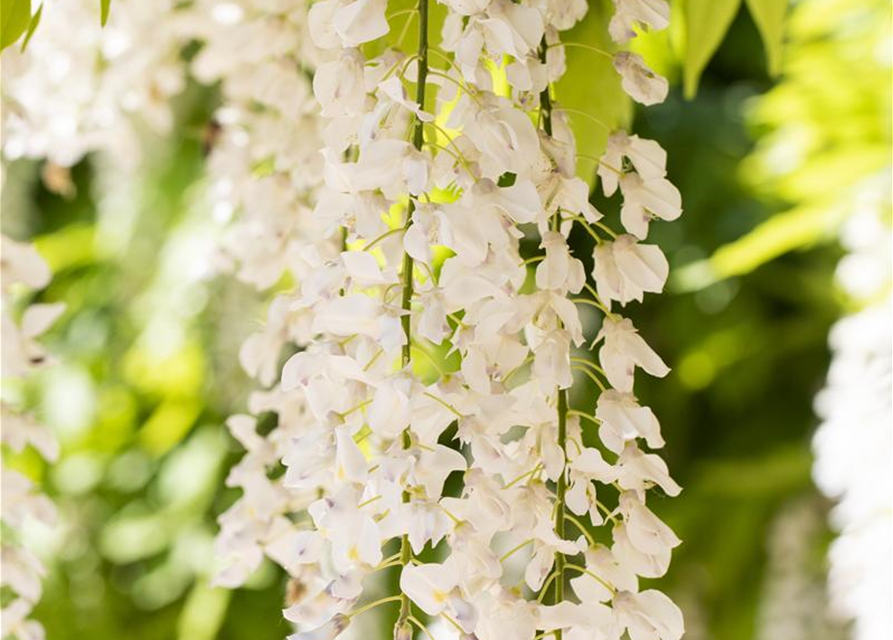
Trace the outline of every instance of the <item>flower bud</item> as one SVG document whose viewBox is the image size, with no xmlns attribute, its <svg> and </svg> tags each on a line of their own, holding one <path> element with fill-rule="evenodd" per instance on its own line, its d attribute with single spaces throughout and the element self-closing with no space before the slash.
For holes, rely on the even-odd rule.
<svg viewBox="0 0 893 640">
<path fill-rule="evenodd" d="M 401 624 L 395 626 L 394 631 L 394 640 L 412 640 L 413 637 L 412 628 L 409 622 L 405 621 Z"/>
</svg>

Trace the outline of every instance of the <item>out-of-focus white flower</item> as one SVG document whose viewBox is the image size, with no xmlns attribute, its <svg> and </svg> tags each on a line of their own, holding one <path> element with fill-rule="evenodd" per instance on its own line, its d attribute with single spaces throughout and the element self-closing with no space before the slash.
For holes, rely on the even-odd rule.
<svg viewBox="0 0 893 640">
<path fill-rule="evenodd" d="M 185 87 L 185 73 L 178 54 L 184 42 L 175 25 L 173 0 L 148 3 L 120 2 L 104 28 L 100 24 L 98 6 L 89 0 L 46 0 L 41 22 L 23 53 L 15 46 L 3 51 L 3 153 L 6 158 L 44 158 L 63 166 L 73 165 L 87 153 L 99 150 L 112 155 L 118 163 L 133 167 L 138 163 L 141 154 L 137 128 L 141 120 L 157 131 L 168 132 L 174 121 L 169 99 Z"/>
<path fill-rule="evenodd" d="M 656 30 L 665 29 L 669 24 L 670 8 L 666 0 L 612 0 L 615 7 L 615 12 L 609 24 L 609 32 L 613 41 L 619 44 L 623 44 L 636 35 L 634 27 L 638 25 Z"/>
<path fill-rule="evenodd" d="M 826 386 L 816 397 L 816 411 L 823 421 L 812 440 L 816 457 L 813 474 L 816 483 L 825 494 L 838 501 L 832 513 L 832 525 L 841 533 L 829 550 L 829 585 L 832 604 L 838 614 L 855 621 L 855 637 L 859 640 L 879 640 L 893 633 L 888 605 L 893 597 L 893 579 L 889 570 L 893 555 L 893 527 L 890 516 L 893 504 L 893 468 L 890 455 L 893 444 L 893 337 L 893 299 L 890 295 L 889 252 L 893 234 L 879 213 L 889 209 L 889 201 L 877 211 L 868 207 L 855 215 L 846 223 L 843 240 L 850 253 L 846 261 L 862 260 L 876 263 L 878 273 L 886 273 L 886 280 L 877 292 L 865 299 L 861 281 L 842 281 L 849 293 L 864 305 L 861 310 L 840 320 L 832 329 L 829 339 L 833 355 Z M 858 230 L 867 228 L 875 231 L 867 236 Z"/>
<path fill-rule="evenodd" d="M 851 636 L 844 621 L 828 605 L 827 574 L 823 563 L 817 563 L 814 556 L 816 544 L 826 536 L 822 520 L 825 515 L 823 501 L 813 496 L 801 496 L 781 505 L 769 528 L 766 546 L 767 560 L 758 608 L 755 633 L 756 640 L 774 640 L 778 638 L 793 640 L 843 640 Z"/>
<path fill-rule="evenodd" d="M 3 571 L 0 583 L 11 590 L 15 597 L 6 603 L 0 613 L 4 636 L 11 635 L 23 640 L 41 640 L 44 633 L 40 624 L 27 618 L 42 592 L 41 581 L 46 571 L 41 561 L 21 541 L 15 540 L 14 534 L 36 521 L 47 526 L 54 524 L 56 512 L 51 500 L 41 493 L 32 481 L 20 473 L 6 468 L 0 468 L 3 499 L 1 517 L 4 528 L 14 535 L 4 537 L 2 552 Z M 3 286 L 0 308 L 2 315 L 2 373 L 5 384 L 12 378 L 23 378 L 47 362 L 47 356 L 35 340 L 50 327 L 64 309 L 62 304 L 37 304 L 28 306 L 18 322 L 13 315 L 11 290 L 20 284 L 30 288 L 43 288 L 50 282 L 50 268 L 31 245 L 16 242 L 3 235 L 2 240 L 2 257 L 0 261 L 0 280 Z M 2 404 L 2 440 L 13 452 L 21 452 L 30 445 L 49 463 L 58 457 L 58 444 L 49 429 L 4 400 Z"/>
</svg>

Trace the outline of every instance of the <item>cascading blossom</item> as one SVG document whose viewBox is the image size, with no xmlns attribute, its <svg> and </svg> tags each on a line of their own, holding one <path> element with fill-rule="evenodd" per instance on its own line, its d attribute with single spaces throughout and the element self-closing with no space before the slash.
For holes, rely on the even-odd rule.
<svg viewBox="0 0 893 640">
<path fill-rule="evenodd" d="M 551 90 L 566 66 L 559 36 L 586 15 L 586 2 L 448 1 L 439 47 L 429 46 L 428 1 L 388 17 L 385 0 L 325 0 L 315 3 L 202 0 L 180 12 L 119 3 L 108 32 L 85 29 L 89 42 L 73 43 L 52 33 L 94 12 L 79 5 L 52 8 L 25 56 L 9 53 L 11 71 L 4 69 L 6 157 L 46 157 L 68 167 L 92 149 L 132 152 L 133 129 L 121 115 L 139 110 L 159 129 L 170 124 L 166 100 L 183 87 L 178 52 L 185 37 L 201 42 L 191 70 L 201 82 L 220 82 L 224 102 L 210 131 L 212 188 L 219 216 L 234 220 L 226 247 L 242 279 L 266 290 L 288 273 L 298 281 L 295 290 L 272 301 L 265 330 L 248 339 L 240 356 L 247 371 L 271 389 L 253 394 L 247 415 L 232 416 L 228 427 L 249 452 L 227 478 L 245 494 L 222 518 L 218 548 L 229 560 L 216 582 L 237 587 L 268 556 L 286 569 L 294 581 L 286 616 L 297 626 L 296 639 L 335 638 L 360 613 L 391 601 L 400 603 L 395 637 L 411 638 L 415 607 L 483 640 L 534 637 L 539 630 L 572 640 L 592 637 L 673 640 L 682 636 L 681 613 L 666 596 L 637 582 L 665 574 L 677 537 L 646 506 L 647 489 L 657 484 L 669 496 L 679 492 L 660 456 L 638 446 L 663 447 L 658 421 L 633 395 L 635 367 L 660 377 L 669 369 L 614 307 L 662 290 L 669 267 L 658 246 L 644 244 L 651 220 L 675 220 L 681 213 L 679 193 L 666 179 L 666 156 L 657 143 L 616 131 L 597 169 L 607 196 L 620 189 L 622 234 L 614 233 L 588 201 L 589 187 L 576 176 L 576 149 L 567 117 Z M 663 101 L 668 86 L 637 54 L 623 51 L 610 55 L 625 90 L 643 105 Z M 665 28 L 669 11 L 662 0 L 617 0 L 610 36 L 622 45 L 641 27 Z M 587 337 L 577 308 L 582 303 L 603 311 L 598 365 L 571 354 Z M 419 23 L 417 51 L 370 52 L 400 17 Z M 360 605 L 369 575 L 399 567 L 401 594 Z M 589 376 L 603 389 L 591 414 L 569 407 L 575 371 Z M 566 238 L 580 224 L 596 239 L 592 285 Z M 135 47 L 153 18 L 177 14 L 171 38 Z M 98 50 L 107 68 L 79 67 L 70 45 Z M 420 563 L 416 556 L 445 540 L 449 553 L 440 562 Z M 65 112 L 40 112 L 24 104 L 37 94 L 60 97 L 44 103 Z M 522 256 L 520 239 L 537 232 L 542 254 Z M 257 415 L 276 413 L 276 428 L 261 436 Z M 596 543 L 590 527 L 611 527 L 612 544 Z M 290 344 L 301 348 L 278 373 L 279 354 Z M 511 91 L 496 88 L 495 69 L 505 72 Z M 34 581 L 13 585 L 27 603 Z M 31 442 L 49 452 L 47 440 L 34 436 Z M 529 558 L 522 572 L 514 565 L 523 553 Z M 531 268 L 535 288 L 524 288 Z M 400 552 L 384 557 L 393 542 Z M 461 473 L 461 490 L 450 487 Z"/>
<path fill-rule="evenodd" d="M 611 309 L 662 289 L 669 268 L 658 247 L 642 243 L 652 219 L 673 220 L 682 213 L 678 192 L 666 179 L 666 156 L 656 143 L 616 132 L 598 169 L 607 195 L 621 189 L 623 235 L 612 231 L 588 201 L 588 186 L 576 176 L 576 150 L 567 118 L 551 88 L 565 68 L 559 35 L 585 15 L 586 3 L 445 2 L 446 15 L 439 46 L 429 45 L 428 1 L 389 16 L 384 0 L 323 0 L 312 5 L 306 18 L 312 43 L 320 49 L 312 86 L 322 114 L 323 189 L 305 195 L 316 202 L 310 228 L 261 213 L 268 203 L 236 198 L 263 238 L 263 224 L 293 224 L 256 266 L 270 269 L 267 286 L 286 268 L 299 280 L 294 291 L 273 300 L 268 328 L 245 343 L 242 360 L 264 383 L 273 383 L 280 350 L 290 342 L 302 349 L 287 361 L 277 385 L 252 397 L 251 413 L 276 412 L 279 425 L 263 438 L 253 417 L 235 416 L 229 426 L 249 452 L 230 477 L 246 494 L 224 517 L 220 547 L 232 560 L 219 582 L 240 585 L 265 553 L 287 569 L 294 580 L 285 616 L 297 626 L 296 640 L 339 637 L 353 617 L 387 602 L 400 602 L 394 637 L 412 638 L 417 608 L 483 640 L 502 638 L 532 639 L 540 630 L 573 640 L 593 637 L 674 640 L 682 636 L 682 614 L 663 593 L 638 587 L 638 578 L 663 576 L 678 538 L 645 505 L 647 489 L 657 484 L 669 496 L 679 492 L 660 456 L 639 446 L 662 447 L 658 421 L 633 395 L 635 367 L 661 377 L 669 371 L 629 322 Z M 662 100 L 667 86 L 633 53 L 612 55 L 623 84 L 634 98 L 647 104 Z M 584 303 L 604 312 L 599 366 L 571 354 L 587 337 L 577 308 Z M 665 2 L 647 3 L 654 15 L 620 1 L 614 39 L 624 43 L 634 25 L 664 26 Z M 596 239 L 594 285 L 566 242 L 573 226 L 582 224 Z M 603 388 L 593 415 L 569 407 L 569 390 L 581 370 Z M 361 600 L 370 575 L 399 568 L 401 593 L 368 604 Z M 417 19 L 418 49 L 377 51 L 371 43 Z M 249 11 L 277 10 L 267 2 L 244 12 L 227 3 L 209 3 L 211 13 L 237 24 L 267 21 Z M 275 156 L 246 152 L 249 162 L 289 177 L 289 165 Z M 542 254 L 522 257 L 520 239 L 538 231 Z M 419 553 L 444 541 L 449 553 L 438 562 L 420 563 Z M 248 80 L 264 76 L 257 61 L 236 60 Z M 265 146 L 252 124 L 241 135 L 246 149 Z M 263 60 L 299 51 L 300 43 L 273 45 Z M 614 542 L 599 544 L 589 529 L 609 525 Z M 512 91 L 497 90 L 493 68 L 504 68 Z M 271 480 L 269 471 L 281 460 L 286 473 Z M 209 78 L 228 80 L 224 61 Z M 283 179 L 285 198 L 300 190 Z M 532 268 L 535 289 L 524 287 Z M 520 573 L 515 560 L 529 557 Z M 243 176 L 247 160 L 236 158 Z"/>
<path fill-rule="evenodd" d="M 36 369 L 47 363 L 49 358 L 37 340 L 53 323 L 65 307 L 60 304 L 32 304 L 25 309 L 20 319 L 16 319 L 11 308 L 11 294 L 15 288 L 42 289 L 48 285 L 51 274 L 47 265 L 31 245 L 19 243 L 3 235 L 0 251 L 0 279 L 2 283 L 2 377 L 5 384 L 20 382 Z M 2 622 L 2 638 L 13 637 L 22 640 L 41 640 L 45 633 L 39 623 L 28 618 L 41 593 L 41 581 L 46 571 L 43 564 L 26 545 L 5 535 L 2 550 L 3 570 L 0 585 L 12 590 L 13 596 L 4 606 L 0 615 Z M 2 479 L 2 521 L 4 532 L 21 533 L 24 528 L 37 522 L 48 526 L 53 524 L 56 516 L 53 504 L 26 476 L 12 469 L 0 468 Z M 4 393 L 2 404 L 2 443 L 13 452 L 20 453 L 30 446 L 47 462 L 53 462 L 58 457 L 58 445 L 51 431 L 19 408 L 16 400 Z"/>
<path fill-rule="evenodd" d="M 155 131 L 167 132 L 174 122 L 169 100 L 184 88 L 185 76 L 180 54 L 182 43 L 176 29 L 169 28 L 175 0 L 160 0 L 149 3 L 130 0 L 118 0 L 105 27 L 100 26 L 100 4 L 91 0 L 44 0 L 41 22 L 23 53 L 15 46 L 3 51 L 3 154 L 8 161 L 20 158 L 47 159 L 53 166 L 70 167 L 91 151 L 101 150 L 114 156 L 116 162 L 135 167 L 140 157 L 138 122 L 143 122 Z"/>
<path fill-rule="evenodd" d="M 184 35 L 198 41 L 202 47 L 190 64 L 192 74 L 202 83 L 220 82 L 222 101 L 208 130 L 210 193 L 215 218 L 228 225 L 222 248 L 226 256 L 236 263 L 238 278 L 264 290 L 274 285 L 287 271 L 299 279 L 310 273 L 317 260 L 303 251 L 325 237 L 324 224 L 313 212 L 316 192 L 322 182 L 321 130 L 311 86 L 312 71 L 322 59 L 307 35 L 308 2 L 256 0 L 238 3 L 227 0 L 200 0 L 180 14 L 177 25 Z M 249 363 L 248 372 L 255 377 L 260 373 L 255 363 Z M 267 373 L 260 378 L 268 386 L 276 376 Z M 274 362 L 279 350 L 269 347 Z"/>
<path fill-rule="evenodd" d="M 220 247 L 226 265 L 235 269 L 237 277 L 264 292 L 285 277 L 292 277 L 309 287 L 326 287 L 325 275 L 317 269 L 339 254 L 340 238 L 331 234 L 331 224 L 313 211 L 323 179 L 322 130 L 312 86 L 312 70 L 326 58 L 308 37 L 308 3 L 259 0 L 243 3 L 220 0 L 200 0 L 180 13 L 178 26 L 184 36 L 197 41 L 201 47 L 189 65 L 193 76 L 203 83 L 219 83 L 223 100 L 208 130 L 209 193 L 214 216 L 227 227 Z M 216 547 L 223 564 L 214 579 L 215 584 L 233 588 L 241 585 L 267 556 L 294 577 L 304 574 L 315 557 L 303 548 L 308 538 L 298 519 L 317 496 L 314 492 L 284 487 L 284 477 L 271 477 L 271 471 L 285 459 L 314 420 L 306 401 L 276 387 L 251 394 L 248 414 L 232 416 L 227 423 L 231 434 L 246 448 L 246 456 L 229 472 L 226 485 L 242 489 L 243 495 L 221 518 Z M 247 338 L 239 353 L 244 370 L 266 388 L 278 381 L 280 356 L 287 345 L 307 346 L 313 336 L 308 316 L 295 308 L 290 296 L 279 296 L 269 305 L 266 327 Z M 272 412 L 277 415 L 275 427 L 260 435 L 258 417 Z"/>
<path fill-rule="evenodd" d="M 880 177 L 877 184 L 862 190 L 861 210 L 846 223 L 841 241 L 849 253 L 838 266 L 838 279 L 845 291 L 863 308 L 835 323 L 828 340 L 833 354 L 826 386 L 816 398 L 816 412 L 823 420 L 814 437 L 815 463 L 812 474 L 821 491 L 838 502 L 831 514 L 832 526 L 841 533 L 830 547 L 829 592 L 835 613 L 854 622 L 854 640 L 880 640 L 893 635 L 893 622 L 890 617 L 890 602 L 893 597 L 891 523 L 893 475 L 891 471 L 891 448 L 893 444 L 891 393 L 893 386 L 893 366 L 891 332 L 893 325 L 893 302 L 889 267 L 893 234 L 879 212 L 889 212 L 889 179 Z"/>
</svg>

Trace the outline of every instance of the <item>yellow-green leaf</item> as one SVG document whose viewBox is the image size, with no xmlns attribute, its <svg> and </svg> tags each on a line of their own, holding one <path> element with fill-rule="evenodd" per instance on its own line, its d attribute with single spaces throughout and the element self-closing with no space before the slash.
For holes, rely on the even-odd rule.
<svg viewBox="0 0 893 640">
<path fill-rule="evenodd" d="M 111 0 L 100 0 L 101 12 L 101 25 L 104 26 L 106 25 L 109 15 L 111 3 Z"/>
<path fill-rule="evenodd" d="M 40 21 L 42 15 L 43 5 L 42 3 L 31 19 L 26 33 L 21 46 L 21 51 L 24 52 Z"/>
<path fill-rule="evenodd" d="M 684 91 L 687 98 L 693 97 L 697 90 L 699 80 L 703 71 L 725 36 L 740 6 L 741 0 L 684 0 L 683 9 L 686 35 L 683 62 Z"/>
<path fill-rule="evenodd" d="M 773 216 L 760 224 L 739 239 L 722 246 L 708 259 L 695 262 L 675 270 L 671 284 L 672 291 L 682 292 L 699 290 L 724 279 L 749 273 L 764 264 L 788 252 L 808 247 L 830 237 L 848 213 L 847 207 L 828 207 L 803 205 Z"/>
<path fill-rule="evenodd" d="M 31 7 L 30 0 L 2 0 L 0 3 L 0 50 L 4 49 L 18 40 L 19 37 L 27 30 L 31 20 Z"/>
<path fill-rule="evenodd" d="M 764 44 L 769 74 L 775 76 L 780 72 L 782 53 L 782 44 L 784 33 L 784 26 L 788 5 L 787 0 L 745 0 L 748 8 L 757 26 Z"/>
</svg>

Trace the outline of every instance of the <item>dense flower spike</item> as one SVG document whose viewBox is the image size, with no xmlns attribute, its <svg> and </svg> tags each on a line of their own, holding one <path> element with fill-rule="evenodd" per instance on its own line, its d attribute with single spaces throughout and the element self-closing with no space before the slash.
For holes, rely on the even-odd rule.
<svg viewBox="0 0 893 640">
<path fill-rule="evenodd" d="M 339 202 L 325 202 L 317 196 L 323 180 L 323 133 L 311 82 L 312 71 L 330 58 L 308 36 L 310 2 L 199 0 L 178 13 L 177 24 L 183 37 L 196 40 L 201 45 L 190 66 L 192 75 L 202 83 L 220 83 L 222 101 L 205 133 L 210 183 L 208 193 L 214 217 L 226 228 L 221 245 L 220 266 L 263 292 L 285 277 L 294 277 L 308 290 L 323 294 L 335 274 L 324 265 L 337 257 L 342 243 L 332 216 Z M 287 374 L 282 385 L 254 393 L 249 400 L 250 415 L 234 415 L 226 422 L 232 434 L 247 450 L 245 457 L 230 471 L 226 485 L 242 488 L 243 495 L 221 518 L 216 547 L 224 563 L 214 580 L 220 586 L 239 587 L 267 556 L 293 576 L 311 580 L 308 566 L 319 560 L 319 543 L 294 521 L 316 497 L 312 482 L 327 444 L 306 434 L 316 421 L 312 406 L 292 392 Z M 289 344 L 308 345 L 315 332 L 311 311 L 298 306 L 291 297 L 279 295 L 269 306 L 265 328 L 247 339 L 238 354 L 244 370 L 266 388 L 279 379 L 280 354 Z M 292 455 L 297 442 L 309 463 L 296 480 L 294 475 L 271 477 L 271 471 Z M 275 428 L 265 428 L 262 416 L 271 412 L 277 415 Z M 282 485 L 287 480 L 296 482 L 290 489 Z"/>
<path fill-rule="evenodd" d="M 647 488 L 658 484 L 669 496 L 680 492 L 659 456 L 639 448 L 640 437 L 651 448 L 664 445 L 656 418 L 632 394 L 635 366 L 660 377 L 669 370 L 627 321 L 610 309 L 661 291 L 669 269 L 658 247 L 643 243 L 652 219 L 674 220 L 681 212 L 678 193 L 666 179 L 665 155 L 657 144 L 617 131 L 600 165 L 608 195 L 620 185 L 627 236 L 612 232 L 588 201 L 588 186 L 577 177 L 573 135 L 551 89 L 564 65 L 558 34 L 585 15 L 585 2 L 540 7 L 494 0 L 476 3 L 448 2 L 439 45 L 429 27 L 429 1 L 388 16 L 385 2 L 329 0 L 289 12 L 284 20 L 309 27 L 309 39 L 322 51 L 300 61 L 317 68 L 311 85 L 326 122 L 320 126 L 323 188 L 297 188 L 286 160 L 267 150 L 251 109 L 229 96 L 238 116 L 221 123 L 242 138 L 246 161 L 221 147 L 213 153 L 248 176 L 260 163 L 282 177 L 280 203 L 234 196 L 225 187 L 227 201 L 251 219 L 261 239 L 285 202 L 316 202 L 311 219 L 290 218 L 266 253 L 240 257 L 242 276 L 263 288 L 287 269 L 299 280 L 295 290 L 273 300 L 268 328 L 245 343 L 242 363 L 265 384 L 272 384 L 279 352 L 290 342 L 302 348 L 286 362 L 278 385 L 252 398 L 252 413 L 277 412 L 279 425 L 266 437 L 259 436 L 255 417 L 235 416 L 229 426 L 249 452 L 229 478 L 246 493 L 224 518 L 220 546 L 232 561 L 218 581 L 239 585 L 266 554 L 286 568 L 300 587 L 285 614 L 297 627 L 296 639 L 339 636 L 359 614 L 385 603 L 400 602 L 394 637 L 409 639 L 420 624 L 415 607 L 483 640 L 504 636 L 509 619 L 516 638 L 533 638 L 539 629 L 572 639 L 596 636 L 675 639 L 683 633 L 680 612 L 662 593 L 638 590 L 638 578 L 663 574 L 678 538 L 645 506 Z M 264 67 L 304 51 L 299 39 L 275 41 L 270 31 L 271 50 L 247 64 L 207 45 L 194 64 L 215 69 L 206 79 L 239 77 L 262 77 Z M 650 103 L 662 99 L 662 84 L 633 53 L 619 52 L 614 63 L 634 98 Z M 635 24 L 663 28 L 664 2 L 620 4 L 615 39 L 624 42 Z M 602 309 L 600 367 L 571 353 L 586 340 L 578 304 Z M 230 14 L 228 3 L 208 2 L 202 10 L 239 28 L 256 29 L 277 9 L 262 5 Z M 604 390 L 595 416 L 571 408 L 569 393 L 577 371 L 594 378 Z M 578 223 L 596 237 L 594 287 L 566 241 Z M 370 575 L 393 566 L 400 571 L 401 594 L 361 604 Z M 418 21 L 416 49 L 381 51 L 367 44 Z M 524 259 L 520 240 L 538 230 L 543 254 Z M 445 541 L 447 552 L 438 563 L 421 564 L 416 555 Z M 513 90 L 500 91 L 493 80 L 494 60 L 501 60 Z M 613 529 L 613 545 L 597 544 L 588 529 L 607 525 Z M 285 110 L 262 101 L 262 115 L 285 119 Z M 268 472 L 281 459 L 287 472 L 271 479 Z M 530 558 L 519 574 L 514 555 Z M 310 524 L 293 516 L 306 506 Z M 532 269 L 535 289 L 523 288 Z"/>
<path fill-rule="evenodd" d="M 180 13 L 177 23 L 183 34 L 199 41 L 202 46 L 191 63 L 192 74 L 202 83 L 220 82 L 222 102 L 205 134 L 211 183 L 209 193 L 214 215 L 227 229 L 222 248 L 227 261 L 235 262 L 238 278 L 263 290 L 271 287 L 287 272 L 301 279 L 315 268 L 320 257 L 308 250 L 330 234 L 330 222 L 314 213 L 315 194 L 322 181 L 322 133 L 309 77 L 323 58 L 307 35 L 309 2 L 231 2 L 227 0 L 200 0 Z M 243 361 L 249 373 L 269 385 L 275 376 L 271 368 L 286 337 L 277 344 L 268 342 L 266 353 L 247 348 Z M 271 317 L 271 325 L 282 324 Z"/>
<path fill-rule="evenodd" d="M 589 202 L 589 186 L 576 176 L 576 143 L 554 87 L 566 64 L 559 34 L 585 17 L 586 2 L 446 1 L 440 37 L 429 24 L 430 0 L 391 13 L 385 0 L 301 2 L 200 0 L 176 13 L 178 43 L 189 37 L 200 42 L 190 70 L 202 83 L 220 82 L 223 103 L 207 133 L 214 212 L 230 225 L 224 249 L 242 279 L 262 290 L 293 278 L 295 287 L 272 300 L 265 329 L 249 338 L 240 354 L 243 367 L 267 389 L 251 396 L 248 415 L 233 415 L 227 426 L 248 452 L 226 480 L 244 494 L 222 518 L 218 549 L 227 560 L 216 581 L 223 586 L 240 586 L 267 556 L 282 566 L 293 579 L 285 615 L 296 627 L 295 639 L 337 638 L 360 613 L 397 602 L 394 637 L 408 640 L 421 625 L 418 609 L 479 640 L 553 633 L 560 640 L 592 639 L 676 640 L 682 635 L 681 613 L 663 593 L 639 587 L 639 579 L 663 576 L 678 539 L 645 504 L 654 485 L 671 497 L 681 490 L 654 449 L 664 445 L 656 417 L 633 395 L 636 368 L 661 377 L 670 370 L 614 305 L 624 306 L 663 289 L 669 266 L 658 246 L 645 242 L 651 222 L 675 220 L 681 213 L 680 194 L 666 178 L 666 155 L 658 144 L 621 131 L 613 133 L 597 168 L 605 195 L 621 192 L 620 234 Z M 594 51 L 611 57 L 620 83 L 637 102 L 652 104 L 666 97 L 667 85 L 635 53 Z M 622 45 L 640 28 L 664 28 L 668 11 L 662 0 L 618 1 L 609 34 Z M 399 570 L 400 593 L 369 603 L 364 597 L 375 573 Z M 595 239 L 592 280 L 567 241 L 577 225 Z M 603 392 L 583 410 L 572 393 L 575 376 L 589 376 Z M 418 33 L 411 49 L 380 47 L 382 36 L 414 27 Z M 600 344 L 597 364 L 576 353 L 588 339 Z M 599 331 L 579 312 L 583 304 L 604 314 Z M 57 161 L 69 164 L 94 145 L 81 143 Z M 540 252 L 532 256 L 521 240 L 538 235 Z M 438 562 L 422 563 L 422 552 L 437 547 Z M 281 353 L 297 347 L 295 352 L 280 370 Z"/>
<path fill-rule="evenodd" d="M 33 304 L 26 308 L 19 320 L 13 316 L 11 295 L 14 288 L 42 289 L 48 285 L 51 275 L 47 265 L 32 246 L 16 242 L 4 235 L 0 249 L 0 278 L 2 282 L 2 376 L 5 384 L 19 382 L 35 369 L 47 363 L 48 356 L 36 339 L 49 328 L 64 309 L 61 304 Z M 2 612 L 2 636 L 28 640 L 40 640 L 45 633 L 39 623 L 29 619 L 29 614 L 41 595 L 41 581 L 46 572 L 43 563 L 21 542 L 4 535 L 2 550 L 3 573 L 0 583 L 12 591 L 13 597 L 4 604 Z M 55 509 L 50 499 L 41 494 L 33 482 L 19 471 L 1 468 L 3 494 L 2 521 L 5 532 L 21 533 L 23 528 L 36 522 L 51 526 L 55 519 Z M 15 401 L 4 393 L 2 404 L 2 443 L 14 452 L 20 453 L 30 446 L 48 462 L 53 462 L 58 455 L 58 445 L 52 433 L 31 416 L 22 412 Z"/>
</svg>

